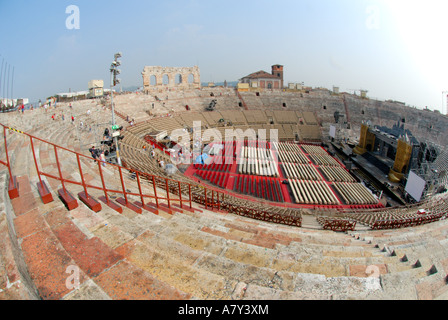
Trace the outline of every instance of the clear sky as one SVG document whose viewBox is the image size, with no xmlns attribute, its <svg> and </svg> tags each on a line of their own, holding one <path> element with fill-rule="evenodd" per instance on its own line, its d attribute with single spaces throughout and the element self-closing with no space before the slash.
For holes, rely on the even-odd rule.
<svg viewBox="0 0 448 320">
<path fill-rule="evenodd" d="M 14 68 L 14 98 L 23 97 L 35 101 L 60 92 L 87 90 L 88 80 L 103 79 L 108 89 L 110 80 L 109 67 L 116 52 L 122 52 L 121 78 L 123 87 L 142 86 L 142 73 L 144 66 L 199 66 L 202 82 L 235 81 L 255 71 L 264 70 L 269 72 L 272 64 L 283 64 L 285 69 L 285 83 L 302 82 L 313 87 L 339 87 L 343 91 L 365 89 L 372 98 L 398 100 L 419 108 L 427 107 L 446 112 L 446 101 L 441 93 L 448 89 L 447 40 L 445 36 L 448 29 L 448 0 L 407 1 L 401 0 L 211 0 L 106 0 L 42 0 L 36 1 L 14 0 L 0 0 L 0 63 Z M 79 16 L 67 9 L 71 4 L 79 8 Z M 78 20 L 79 28 L 70 28 Z M 2 83 L 0 89 L 4 93 Z"/>
</svg>

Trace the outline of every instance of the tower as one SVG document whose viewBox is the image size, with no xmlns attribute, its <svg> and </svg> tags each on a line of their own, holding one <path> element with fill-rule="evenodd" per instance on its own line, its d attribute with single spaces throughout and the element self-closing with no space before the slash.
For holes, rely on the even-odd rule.
<svg viewBox="0 0 448 320">
<path fill-rule="evenodd" d="M 281 79 L 281 88 L 285 87 L 284 86 L 284 80 L 283 76 L 284 76 L 283 66 L 281 65 L 273 65 L 272 68 L 272 75 L 273 75 Z"/>
<path fill-rule="evenodd" d="M 409 165 L 412 153 L 412 146 L 406 142 L 402 140 L 398 140 L 396 156 L 395 161 L 393 166 L 390 170 L 388 177 L 390 181 L 395 182 L 399 182 L 409 170 Z"/>
</svg>

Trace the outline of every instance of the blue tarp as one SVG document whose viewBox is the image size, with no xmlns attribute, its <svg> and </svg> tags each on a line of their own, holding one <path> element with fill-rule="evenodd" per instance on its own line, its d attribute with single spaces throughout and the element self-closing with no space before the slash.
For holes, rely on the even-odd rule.
<svg viewBox="0 0 448 320">
<path fill-rule="evenodd" d="M 198 164 L 204 164 L 204 160 L 208 158 L 208 155 L 207 154 L 203 154 L 199 156 L 195 159 L 195 163 Z"/>
</svg>

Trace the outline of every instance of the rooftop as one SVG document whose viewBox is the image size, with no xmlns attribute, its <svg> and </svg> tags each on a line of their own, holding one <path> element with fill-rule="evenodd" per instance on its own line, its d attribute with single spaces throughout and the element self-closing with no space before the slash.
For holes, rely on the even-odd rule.
<svg viewBox="0 0 448 320">
<path fill-rule="evenodd" d="M 261 71 L 256 72 L 249 75 L 243 78 L 255 79 L 264 78 L 269 78 L 278 79 L 280 78 L 276 76 L 261 70 Z"/>
</svg>

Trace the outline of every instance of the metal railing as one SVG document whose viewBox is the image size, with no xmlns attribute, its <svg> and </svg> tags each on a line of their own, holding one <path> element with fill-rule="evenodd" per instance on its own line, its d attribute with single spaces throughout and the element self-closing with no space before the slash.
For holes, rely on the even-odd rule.
<svg viewBox="0 0 448 320">
<path fill-rule="evenodd" d="M 220 202 L 224 199 L 224 194 L 216 190 L 212 190 L 212 196 L 208 195 L 210 190 L 179 181 L 153 175 L 113 164 L 107 163 L 108 168 L 118 171 L 121 189 L 115 189 L 108 186 L 104 177 L 103 162 L 44 140 L 19 130 L 0 124 L 3 128 L 5 160 L 0 160 L 0 164 L 6 166 L 9 173 L 9 185 L 8 189 L 10 200 L 19 196 L 18 185 L 11 166 L 7 138 L 7 132 L 20 134 L 29 140 L 35 168 L 38 178 L 37 187 L 39 195 L 44 203 L 52 202 L 53 198 L 44 178 L 56 180 L 61 183 L 61 187 L 57 192 L 69 209 L 77 207 L 77 202 L 67 189 L 68 185 L 82 186 L 83 191 L 78 194 L 79 199 L 85 203 L 89 208 L 97 212 L 101 209 L 101 205 L 90 194 L 92 190 L 100 190 L 105 195 L 98 197 L 102 202 L 121 213 L 123 209 L 111 201 L 110 193 L 122 195 L 115 201 L 139 213 L 142 208 L 155 212 L 159 209 L 172 213 L 177 209 L 193 210 L 193 200 L 204 205 L 206 209 L 221 208 Z M 57 174 L 44 172 L 39 163 L 35 145 L 37 142 L 45 144 L 54 152 L 54 164 L 57 168 Z M 68 177 L 64 177 L 60 157 L 60 152 L 64 152 L 64 159 L 71 156 L 79 174 L 80 182 Z M 87 182 L 80 160 L 89 161 L 96 161 L 96 165 L 90 166 L 90 170 L 96 170 L 93 174 L 100 178 L 101 183 L 97 185 Z M 139 192 L 130 192 L 127 188 L 124 177 L 124 171 L 130 173 L 134 178 Z M 143 193 L 142 178 L 152 186 L 153 194 Z M 131 202 L 130 196 L 138 197 L 141 202 Z M 130 179 L 126 179 L 129 184 Z M 158 189 L 162 189 L 163 194 Z"/>
</svg>

